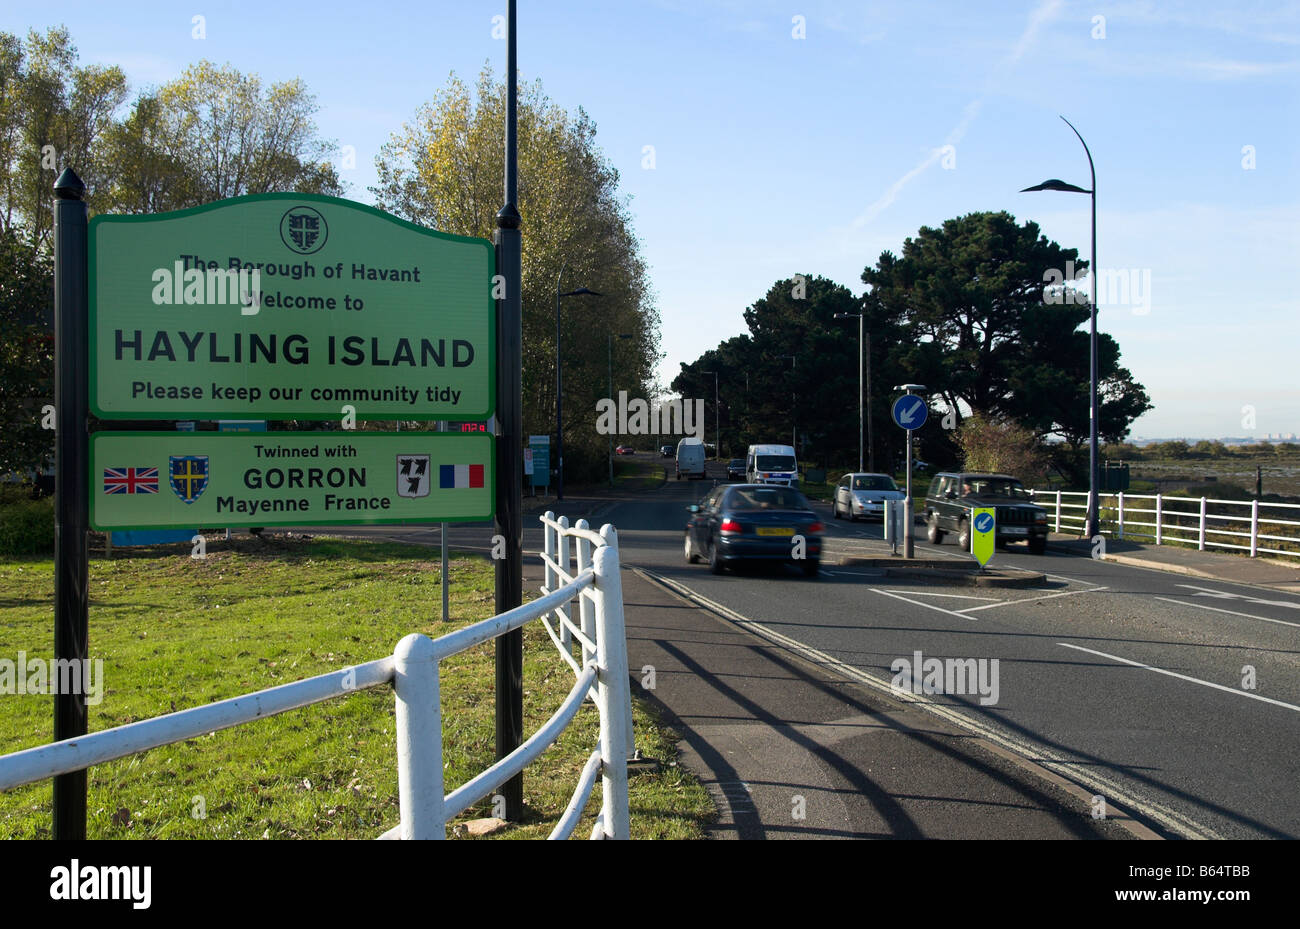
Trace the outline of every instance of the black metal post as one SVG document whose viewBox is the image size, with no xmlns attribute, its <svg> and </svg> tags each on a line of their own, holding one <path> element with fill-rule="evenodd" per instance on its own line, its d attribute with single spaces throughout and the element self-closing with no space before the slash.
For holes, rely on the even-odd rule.
<svg viewBox="0 0 1300 929">
<path fill-rule="evenodd" d="M 504 179 L 505 203 L 497 215 L 496 248 L 498 273 L 504 277 L 505 295 L 497 304 L 498 342 L 496 464 L 497 468 L 496 531 L 506 539 L 505 558 L 497 561 L 495 576 L 495 609 L 499 615 L 522 604 L 522 449 L 524 441 L 522 419 L 522 381 L 521 218 L 517 205 L 517 56 L 516 0 L 508 0 L 507 98 Z M 521 629 L 495 639 L 495 727 L 497 760 L 505 757 L 523 742 L 523 642 Z M 523 817 L 523 779 L 521 773 L 502 785 L 506 819 L 517 823 Z"/>
<path fill-rule="evenodd" d="M 55 259 L 54 271 L 56 408 L 55 476 L 55 611 L 54 649 L 56 660 L 84 662 L 88 659 L 88 434 L 88 325 L 87 254 L 88 215 L 84 184 L 71 168 L 66 168 L 56 181 L 53 224 Z M 53 778 L 53 837 L 62 840 L 84 840 L 86 836 L 86 770 L 80 770 Z M 54 741 L 60 741 L 86 735 L 88 726 L 84 687 L 81 693 L 57 693 L 54 704 Z"/>
<path fill-rule="evenodd" d="M 562 382 L 561 327 L 561 281 L 566 265 L 562 265 L 560 273 L 557 277 L 556 298 L 556 419 L 557 449 L 556 497 L 557 501 L 563 500 L 563 448 L 562 425 Z"/>
<path fill-rule="evenodd" d="M 874 450 L 872 424 L 871 377 L 871 338 L 870 333 L 865 333 L 865 363 L 866 399 L 865 403 L 866 417 L 868 470 L 875 473 L 874 458 Z"/>
</svg>

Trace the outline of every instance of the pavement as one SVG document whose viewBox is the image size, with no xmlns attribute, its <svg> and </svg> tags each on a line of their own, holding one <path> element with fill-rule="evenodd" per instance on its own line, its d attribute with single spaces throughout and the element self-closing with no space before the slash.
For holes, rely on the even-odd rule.
<svg viewBox="0 0 1300 929">
<path fill-rule="evenodd" d="M 1015 838 L 1019 839 L 1150 838 L 1160 837 L 1112 805 L 1103 820 L 1091 817 L 1091 794 L 1052 773 L 952 724 L 818 663 L 736 624 L 662 586 L 637 569 L 624 569 L 623 583 L 630 664 L 637 693 L 653 702 L 682 737 L 680 763 L 703 781 L 720 813 L 708 834 L 715 839 L 814 838 Z M 653 690 L 640 686 L 653 667 Z"/>
</svg>

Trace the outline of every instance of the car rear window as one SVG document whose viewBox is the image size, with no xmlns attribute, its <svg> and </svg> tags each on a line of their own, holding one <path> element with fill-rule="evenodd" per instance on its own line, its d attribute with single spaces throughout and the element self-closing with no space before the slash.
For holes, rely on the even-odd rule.
<svg viewBox="0 0 1300 929">
<path fill-rule="evenodd" d="M 853 484 L 853 490 L 898 490 L 897 486 L 891 478 L 884 476 L 861 476 L 854 479 Z"/>
<path fill-rule="evenodd" d="M 807 500 L 799 491 L 790 488 L 774 487 L 755 487 L 733 490 L 725 502 L 726 508 L 739 511 L 773 509 L 794 509 L 803 510 L 810 509 Z"/>
</svg>

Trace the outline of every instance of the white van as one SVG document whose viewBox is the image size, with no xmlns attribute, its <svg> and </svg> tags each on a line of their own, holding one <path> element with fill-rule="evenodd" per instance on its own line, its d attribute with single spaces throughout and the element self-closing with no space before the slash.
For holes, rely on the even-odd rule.
<svg viewBox="0 0 1300 929">
<path fill-rule="evenodd" d="M 798 487 L 797 460 L 793 446 L 770 444 L 749 446 L 746 461 L 746 482 L 758 484 L 774 484 L 792 487 Z"/>
<path fill-rule="evenodd" d="M 679 480 L 685 476 L 689 478 L 697 477 L 702 478 L 706 477 L 705 466 L 705 449 L 701 439 L 693 437 L 687 437 L 680 440 L 677 446 L 676 457 L 676 475 Z"/>
</svg>

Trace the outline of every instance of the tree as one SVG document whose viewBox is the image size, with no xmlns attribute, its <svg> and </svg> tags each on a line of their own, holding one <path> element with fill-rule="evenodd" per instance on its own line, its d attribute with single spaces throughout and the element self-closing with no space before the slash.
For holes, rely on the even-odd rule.
<svg viewBox="0 0 1300 929">
<path fill-rule="evenodd" d="M 763 297 L 755 301 L 743 314 L 750 333 L 731 339 L 682 368 L 670 387 L 683 397 L 706 399 L 706 406 L 713 406 L 714 378 L 703 371 L 718 371 L 718 388 L 724 412 L 723 446 L 736 452 L 755 442 L 788 442 L 797 429 L 799 454 L 824 463 L 858 451 L 858 350 L 856 327 L 834 319 L 836 313 L 857 313 L 861 302 L 850 290 L 826 278 L 801 274 L 776 282 Z M 844 414 L 852 410 L 852 426 Z"/>
<path fill-rule="evenodd" d="M 66 28 L 52 28 L 42 35 L 32 30 L 25 43 L 9 33 L 0 33 L 0 195 L 5 199 L 0 211 L 0 228 L 21 232 L 22 238 L 32 248 L 47 250 L 52 242 L 52 186 L 61 168 L 74 165 L 87 185 L 87 199 L 94 208 L 100 193 L 97 172 L 90 168 L 101 161 L 102 141 L 128 93 L 124 72 L 116 66 L 77 66 L 77 53 Z"/>
<path fill-rule="evenodd" d="M 1029 487 L 1045 482 L 1048 470 L 1048 456 L 1039 439 L 1032 430 L 1018 424 L 1004 420 L 986 419 L 978 414 L 965 419 L 955 436 L 964 456 L 963 467 L 968 470 L 1007 473 L 1017 477 Z"/>
<path fill-rule="evenodd" d="M 285 191 L 339 195 L 345 191 L 331 162 L 338 150 L 335 143 L 318 138 L 313 118 L 319 107 L 300 78 L 272 85 L 264 90 L 257 74 L 245 75 L 228 65 L 219 68 L 205 60 L 186 69 L 179 78 L 140 98 L 122 132 L 115 137 L 119 151 L 127 156 L 126 171 L 115 172 L 115 205 L 130 205 L 143 194 L 157 190 L 147 169 L 142 190 L 125 181 L 138 176 L 130 156 L 144 157 L 146 168 L 172 167 L 177 173 L 168 180 L 181 183 L 185 190 L 179 201 L 192 205 L 249 194 Z"/>
<path fill-rule="evenodd" d="M 53 353 L 52 336 L 45 324 L 52 300 L 53 272 L 51 263 L 19 238 L 15 230 L 0 230 L 0 412 L 0 429 L 5 439 L 0 445 L 0 475 L 44 469 L 53 450 L 54 431 L 43 428 L 42 406 L 53 401 Z"/>
<path fill-rule="evenodd" d="M 566 299 L 561 313 L 564 385 L 566 474 L 571 477 L 600 475 L 605 467 L 606 437 L 595 433 L 596 402 L 608 394 L 609 334 L 614 334 L 614 390 L 645 397 L 658 356 L 659 323 L 647 274 L 625 201 L 618 194 L 619 175 L 595 144 L 596 126 L 582 109 L 573 116 L 550 101 L 538 82 L 520 86 L 518 104 L 519 208 L 523 217 L 523 388 L 525 428 L 533 432 L 550 432 L 555 410 L 555 298 L 557 279 L 566 292 L 583 285 L 604 296 Z M 411 221 L 454 234 L 491 238 L 502 201 L 505 88 L 485 66 L 473 91 L 453 74 L 444 88 L 389 140 L 375 160 L 379 183 L 372 189 L 378 206 Z M 624 332 L 635 336 L 630 341 L 616 338 Z"/>
<path fill-rule="evenodd" d="M 937 392 L 960 422 L 964 410 L 1025 425 L 1040 438 L 1057 437 L 1064 442 L 1053 447 L 1055 462 L 1078 477 L 1086 473 L 1084 445 L 1089 434 L 1089 335 L 1078 328 L 1088 320 L 1089 308 L 1073 301 L 1047 302 L 1044 284 L 1048 272 L 1077 260 L 1078 252 L 1047 240 L 1032 221 L 1019 226 L 1009 213 L 975 213 L 949 220 L 937 229 L 925 227 L 904 242 L 902 258 L 885 251 L 874 268 L 864 269 L 863 281 L 872 287 L 869 301 L 903 328 L 907 338 L 898 348 L 898 359 L 911 376 Z M 1109 335 L 1098 334 L 1099 434 L 1104 441 L 1123 440 L 1133 420 L 1152 407 L 1145 391 L 1119 363 L 1119 346 Z"/>
</svg>

